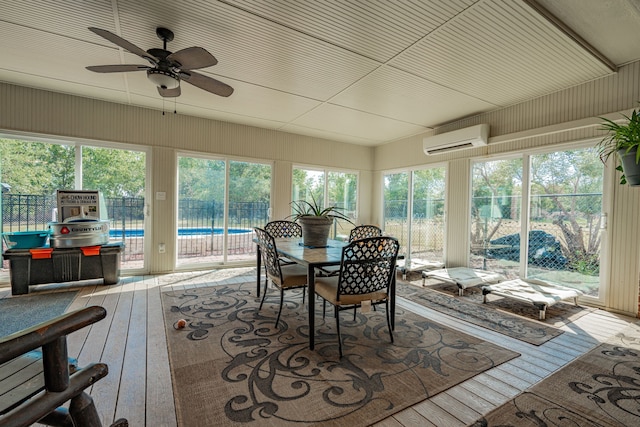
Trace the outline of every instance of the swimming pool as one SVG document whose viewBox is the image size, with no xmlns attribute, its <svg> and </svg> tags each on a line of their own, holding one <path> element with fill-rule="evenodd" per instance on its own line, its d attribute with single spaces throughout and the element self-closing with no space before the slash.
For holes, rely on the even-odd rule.
<svg viewBox="0 0 640 427">
<path fill-rule="evenodd" d="M 204 236 L 213 234 L 216 235 L 222 235 L 224 229 L 221 227 L 210 228 L 212 227 L 206 227 L 202 228 L 182 228 L 178 229 L 178 236 Z M 127 229 L 125 232 L 125 237 L 144 237 L 144 229 Z M 252 229 L 248 228 L 228 228 L 228 234 L 239 234 L 252 232 Z M 121 238 L 123 230 L 119 229 L 112 229 L 108 232 L 111 238 Z"/>
</svg>

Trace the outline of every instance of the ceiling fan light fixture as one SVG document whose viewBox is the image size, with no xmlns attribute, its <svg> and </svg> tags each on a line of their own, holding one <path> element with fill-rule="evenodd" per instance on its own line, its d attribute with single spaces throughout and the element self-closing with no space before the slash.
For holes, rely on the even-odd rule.
<svg viewBox="0 0 640 427">
<path fill-rule="evenodd" d="M 179 85 L 179 80 L 178 76 L 174 73 L 170 71 L 157 69 L 151 69 L 147 70 L 147 78 L 152 81 L 155 85 L 163 89 L 176 89 Z"/>
</svg>

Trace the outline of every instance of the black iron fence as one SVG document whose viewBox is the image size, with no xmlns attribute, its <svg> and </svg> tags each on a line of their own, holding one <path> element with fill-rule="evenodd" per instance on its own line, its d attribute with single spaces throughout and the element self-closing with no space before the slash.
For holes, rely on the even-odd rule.
<svg viewBox="0 0 640 427">
<path fill-rule="evenodd" d="M 105 198 L 107 216 L 110 220 L 110 233 L 112 241 L 122 241 L 126 244 L 122 262 L 141 260 L 144 254 L 144 233 L 145 199 L 133 197 Z M 57 200 L 55 196 L 15 194 L 4 193 L 2 197 L 2 232 L 36 231 L 48 229 L 48 223 L 56 219 Z M 181 199 L 179 204 L 178 221 L 178 232 L 186 237 L 183 241 L 188 241 L 191 236 L 202 235 L 203 231 L 213 231 L 224 227 L 224 202 L 189 199 Z M 268 221 L 269 202 L 230 202 L 228 227 L 250 229 L 256 226 L 262 226 Z M 222 254 L 222 245 L 217 244 L 208 246 L 204 253 L 187 248 L 185 253 L 178 256 L 205 256 Z M 241 247 L 254 247 L 249 236 L 242 236 L 249 241 L 237 245 Z"/>
</svg>

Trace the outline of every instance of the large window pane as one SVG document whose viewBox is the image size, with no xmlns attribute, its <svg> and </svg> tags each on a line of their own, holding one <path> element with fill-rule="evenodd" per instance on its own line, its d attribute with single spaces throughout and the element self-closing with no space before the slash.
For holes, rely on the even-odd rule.
<svg viewBox="0 0 640 427">
<path fill-rule="evenodd" d="M 413 171 L 413 178 L 411 232 L 411 239 L 410 258 L 412 262 L 420 263 L 420 261 L 432 262 L 437 261 L 444 261 L 445 199 L 445 167 Z"/>
<path fill-rule="evenodd" d="M 122 241 L 125 245 L 123 257 L 123 268 L 144 268 L 145 190 L 146 156 L 144 152 L 108 148 L 90 147 L 82 147 L 82 163 L 83 167 L 82 182 L 82 188 L 86 190 L 98 190 L 104 196 L 110 221 L 110 227 L 111 241 Z"/>
<path fill-rule="evenodd" d="M 325 175 L 324 171 L 298 168 L 293 168 L 293 176 L 292 199 L 294 201 L 306 201 L 312 203 L 314 199 L 318 205 L 322 207 L 324 206 L 325 185 Z"/>
<path fill-rule="evenodd" d="M 255 259 L 255 245 L 252 240 L 253 236 L 253 227 L 262 226 L 268 221 L 271 181 L 271 165 L 228 160 L 185 157 L 179 157 L 178 162 L 179 193 L 178 202 L 178 265 L 215 264 Z"/>
<path fill-rule="evenodd" d="M 190 264 L 197 262 L 207 263 L 224 261 L 224 221 L 226 180 L 225 161 L 200 158 L 184 157 L 178 157 L 178 213 L 177 260 L 178 265 Z"/>
<path fill-rule="evenodd" d="M 252 242 L 253 234 L 253 227 L 263 227 L 268 221 L 268 211 L 270 204 L 271 180 L 271 166 L 269 165 L 237 161 L 229 161 L 229 199 L 227 241 L 227 261 L 255 260 L 256 245 Z"/>
<path fill-rule="evenodd" d="M 522 169 L 522 160 L 518 158 L 474 163 L 472 169 L 471 233 L 470 238 L 470 254 L 469 263 L 470 267 L 500 272 L 511 278 L 517 277 L 519 273 L 521 219 Z"/>
<path fill-rule="evenodd" d="M 146 165 L 144 152 L 66 144 L 8 139 L 0 139 L 0 157 L 3 163 L 2 182 L 8 184 L 7 191 L 3 191 L 3 231 L 30 231 L 47 229 L 49 222 L 56 219 L 56 189 L 70 190 L 77 189 L 98 190 L 103 194 L 107 207 L 107 215 L 111 222 L 111 241 L 120 241 L 124 239 L 126 243 L 121 266 L 123 270 L 144 268 L 143 246 L 144 214 L 144 201 Z M 136 236 L 126 236 L 121 232 L 136 230 Z M 80 162 L 76 162 L 76 157 L 81 154 Z M 83 167 L 76 170 L 77 164 Z"/>
<path fill-rule="evenodd" d="M 328 206 L 336 206 L 342 209 L 341 211 L 353 221 L 357 215 L 357 175 L 353 173 L 333 172 L 329 172 L 327 176 L 327 200 Z M 334 235 L 337 236 L 348 238 L 353 225 L 343 220 L 337 220 L 334 224 Z"/>
<path fill-rule="evenodd" d="M 409 230 L 408 214 L 409 196 L 409 176 L 408 172 L 402 172 L 400 173 L 388 174 L 384 176 L 384 191 L 383 195 L 384 201 L 384 220 L 383 229 L 385 233 L 398 239 L 400 244 L 399 254 L 406 255 L 408 242 Z"/>
<path fill-rule="evenodd" d="M 580 149 L 531 156 L 531 198 L 528 252 L 528 276 L 548 280 L 568 286 L 580 289 L 590 296 L 599 297 L 599 279 L 603 174 L 603 165 L 594 149 Z"/>
<path fill-rule="evenodd" d="M 293 171 L 292 201 L 306 201 L 310 203 L 314 201 L 322 208 L 329 206 L 335 206 L 339 208 L 340 212 L 355 220 L 357 213 L 357 174 L 346 172 L 318 170 L 295 167 Z M 347 238 L 353 225 L 343 220 L 336 220 L 330 234 L 330 238 Z"/>
</svg>

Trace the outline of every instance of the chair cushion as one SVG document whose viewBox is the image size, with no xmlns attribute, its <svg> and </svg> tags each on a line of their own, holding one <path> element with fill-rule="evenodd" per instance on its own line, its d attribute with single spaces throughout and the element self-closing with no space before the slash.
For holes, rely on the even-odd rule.
<svg viewBox="0 0 640 427">
<path fill-rule="evenodd" d="M 346 305 L 354 305 L 362 303 L 364 301 L 380 301 L 385 299 L 388 297 L 388 293 L 382 291 L 356 295 L 341 295 L 341 299 L 337 301 L 338 276 L 331 276 L 327 277 L 317 277 L 315 281 L 315 292 L 330 303 L 337 306 Z"/>
<path fill-rule="evenodd" d="M 307 268 L 299 264 L 291 264 L 289 265 L 282 265 L 281 268 L 284 283 L 278 283 L 280 278 L 272 279 L 272 280 L 276 285 L 284 289 L 294 287 L 296 287 L 307 284 Z"/>
</svg>

